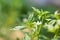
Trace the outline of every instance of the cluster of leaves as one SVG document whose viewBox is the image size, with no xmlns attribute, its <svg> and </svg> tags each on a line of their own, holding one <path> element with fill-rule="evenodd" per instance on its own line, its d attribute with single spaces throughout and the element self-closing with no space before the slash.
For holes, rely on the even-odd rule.
<svg viewBox="0 0 60 40">
<path fill-rule="evenodd" d="M 29 13 L 29 16 L 27 20 L 23 26 L 25 26 L 20 29 L 25 28 L 27 28 L 31 30 L 31 33 L 27 33 L 24 39 L 25 40 L 59 40 L 60 38 L 60 12 L 59 14 L 57 10 L 55 13 L 51 13 L 47 11 L 43 11 L 42 9 L 40 10 L 33 7 L 32 6 L 33 9 L 33 11 L 30 15 Z M 19 28 L 18 26 L 17 28 Z M 21 26 L 20 25 L 20 27 L 21 27 Z M 16 27 L 15 26 L 15 28 L 16 28 Z"/>
</svg>

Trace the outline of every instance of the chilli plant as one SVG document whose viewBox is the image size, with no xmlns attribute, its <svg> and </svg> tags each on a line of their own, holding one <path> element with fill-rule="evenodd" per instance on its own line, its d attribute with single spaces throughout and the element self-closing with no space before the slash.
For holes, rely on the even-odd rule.
<svg viewBox="0 0 60 40">
<path fill-rule="evenodd" d="M 26 29 L 26 28 L 30 30 L 30 32 L 24 32 L 23 30 L 24 35 L 25 33 L 25 38 L 24 36 L 23 40 L 60 40 L 60 13 L 58 13 L 58 11 L 53 12 L 55 13 L 51 13 L 47 11 L 41 10 L 43 9 L 40 10 L 33 7 L 32 6 L 33 11 L 34 12 L 30 13 L 28 17 L 26 22 L 23 23 L 23 26 L 12 28 L 15 30 L 17 29 L 22 30 Z"/>
</svg>

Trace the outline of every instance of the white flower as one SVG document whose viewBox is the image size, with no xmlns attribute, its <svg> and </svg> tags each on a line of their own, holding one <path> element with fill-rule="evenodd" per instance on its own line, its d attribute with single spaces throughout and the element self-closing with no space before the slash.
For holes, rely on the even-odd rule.
<svg viewBox="0 0 60 40">
<path fill-rule="evenodd" d="M 34 24 L 39 25 L 43 23 L 38 21 L 36 22 L 34 22 Z"/>
<path fill-rule="evenodd" d="M 36 24 L 39 25 L 43 23 L 40 22 L 38 20 Z"/>
</svg>

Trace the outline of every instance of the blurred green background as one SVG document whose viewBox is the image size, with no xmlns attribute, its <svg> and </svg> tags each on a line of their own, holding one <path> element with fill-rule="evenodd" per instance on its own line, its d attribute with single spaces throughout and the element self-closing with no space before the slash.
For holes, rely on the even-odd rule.
<svg viewBox="0 0 60 40">
<path fill-rule="evenodd" d="M 28 18 L 29 13 L 31 13 L 32 12 L 32 7 L 36 7 L 36 8 L 42 9 L 51 12 L 52 14 L 54 11 L 57 10 L 58 8 L 56 8 L 55 6 L 41 6 L 33 1 L 31 0 L 0 0 L 0 40 L 5 40 L 6 39 L 6 40 L 9 40 L 10 39 L 8 36 L 9 36 L 10 32 L 9 29 L 19 25 L 22 25 L 25 19 Z M 7 38 L 7 39 L 6 38 Z"/>
</svg>

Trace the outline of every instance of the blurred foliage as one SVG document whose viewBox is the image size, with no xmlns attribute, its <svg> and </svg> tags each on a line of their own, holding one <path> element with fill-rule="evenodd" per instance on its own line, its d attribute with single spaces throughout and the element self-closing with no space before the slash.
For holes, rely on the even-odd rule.
<svg viewBox="0 0 60 40">
<path fill-rule="evenodd" d="M 10 27 L 14 27 L 15 25 L 20 25 L 18 23 L 20 23 L 20 21 L 18 21 L 19 20 L 19 17 L 21 13 L 21 9 L 22 9 L 22 1 L 21 0 L 17 0 L 17 1 L 16 0 L 0 0 L 0 37 L 1 37 L 1 35 L 3 35 L 3 37 L 2 38 L 5 38 L 6 37 L 7 38 L 9 36 L 9 33 L 10 32 L 9 29 Z M 6 40 L 9 40 L 9 38 L 7 39 Z M 7 33 L 8 32 L 8 34 Z M 1 38 L 0 39 L 1 40 Z M 7 37 L 6 36 L 7 36 Z M 5 40 L 5 39 L 4 40 Z"/>
<path fill-rule="evenodd" d="M 13 31 L 13 30 L 21 30 L 23 33 L 25 37 L 23 38 L 23 40 L 57 40 L 60 39 L 60 13 L 57 11 L 54 13 L 55 10 L 57 10 L 57 8 L 49 6 L 49 7 L 42 7 L 42 6 L 40 7 L 40 6 L 38 6 L 38 9 L 35 8 L 31 6 L 35 6 L 35 4 L 33 5 L 32 3 L 31 4 L 29 4 L 29 2 L 26 1 L 26 2 L 24 0 L 0 0 L 0 40 L 1 40 L 2 37 L 5 40 L 6 39 L 6 40 L 12 40 L 12 39 L 10 39 L 9 35 L 10 36 L 11 30 Z M 31 33 L 30 32 L 24 32 L 23 30 L 27 28 L 28 29 L 31 31 Z M 21 40 L 19 38 L 16 38 L 16 40 Z M 31 7 L 33 8 L 33 10 L 31 10 Z M 18 26 L 18 25 L 22 25 L 22 26 Z M 41 9 L 40 11 L 39 9 Z M 20 33 L 20 32 L 17 32 Z M 13 34 L 15 34 L 13 33 Z M 32 4 L 32 5 L 31 4 Z M 42 10 L 43 9 L 43 10 Z M 16 26 L 16 27 L 15 27 Z M 13 29 L 12 29 L 13 28 Z M 10 29 L 11 29 L 11 30 Z"/>
<path fill-rule="evenodd" d="M 2 9 L 1 7 L 1 12 L 0 15 L 1 13 L 2 17 L 4 16 L 5 17 L 6 15 L 6 18 L 4 19 L 6 23 L 8 26 L 12 24 L 14 24 L 14 23 L 16 20 L 19 14 L 20 15 L 20 13 L 19 13 L 20 11 L 17 11 L 21 9 L 22 5 L 21 0 L 16 0 L 18 1 L 14 0 L 1 0 L 1 5 Z M 3 21 L 2 20 L 2 22 L 3 22 Z M 9 23 L 8 24 L 8 22 L 9 22 Z"/>
<path fill-rule="evenodd" d="M 17 29 L 19 30 L 18 28 L 21 28 L 20 30 L 24 30 L 26 28 L 30 29 L 31 33 L 28 32 L 26 33 L 27 35 L 25 35 L 25 38 L 23 40 L 59 40 L 60 37 L 60 31 L 59 31 L 60 30 L 60 13 L 58 13 L 58 11 L 55 11 L 54 13 L 51 13 L 47 11 L 43 11 L 42 9 L 40 10 L 33 7 L 32 7 L 33 8 L 33 12 L 29 14 L 29 16 L 26 22 L 24 22 L 25 24 L 19 27 L 18 26 L 14 28 L 12 30 L 17 30 Z M 24 33 L 25 34 L 25 32 L 23 31 Z M 22 27 L 22 28 L 21 27 Z M 24 29 L 23 29 L 24 28 Z"/>
</svg>

